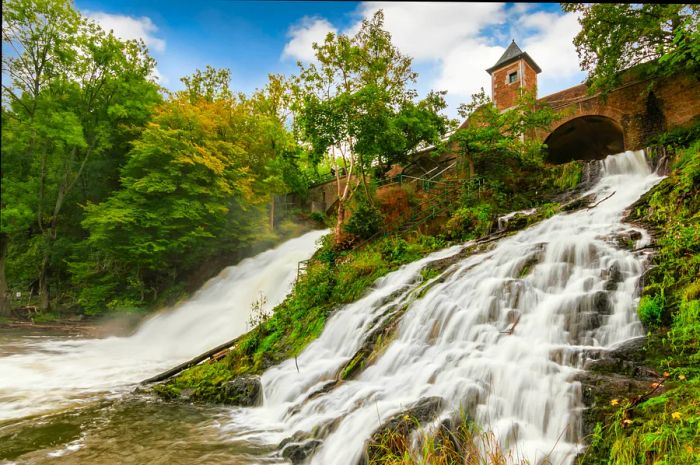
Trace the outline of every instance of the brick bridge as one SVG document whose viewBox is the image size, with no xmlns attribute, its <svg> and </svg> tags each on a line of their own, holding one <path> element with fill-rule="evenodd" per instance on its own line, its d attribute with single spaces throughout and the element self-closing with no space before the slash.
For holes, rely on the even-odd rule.
<svg viewBox="0 0 700 465">
<path fill-rule="evenodd" d="M 587 85 L 581 84 L 538 99 L 539 104 L 549 105 L 563 115 L 546 131 L 539 130 L 528 136 L 547 143 L 548 149 L 547 162 L 561 163 L 576 159 L 583 160 L 601 159 L 610 154 L 643 148 L 651 137 L 672 128 L 687 125 L 693 120 L 700 118 L 700 76 L 688 75 L 678 75 L 656 80 L 634 78 L 633 73 L 625 73 L 621 85 L 604 96 L 599 94 L 589 95 Z M 492 80 L 491 92 L 494 104 L 502 111 L 506 111 L 514 106 L 519 94 L 525 91 L 537 93 L 537 75 L 542 71 L 531 57 L 520 49 L 513 41 L 495 65 L 487 70 Z M 328 212 L 338 198 L 335 180 L 310 189 L 308 199 L 304 203 L 313 211 Z M 409 173 L 418 177 L 446 161 L 455 154 L 445 154 L 440 161 L 429 156 L 431 148 L 416 154 L 415 160 L 409 168 L 416 171 Z"/>
<path fill-rule="evenodd" d="M 546 104 L 561 112 L 564 116 L 553 124 L 549 131 L 538 131 L 535 137 L 548 145 L 548 161 L 556 163 L 577 159 L 595 159 L 626 150 L 636 150 L 644 147 L 650 138 L 669 129 L 687 124 L 700 116 L 700 82 L 697 77 L 680 75 L 655 81 L 630 79 L 604 97 L 599 94 L 589 96 L 586 84 L 582 84 L 539 99 L 540 103 Z"/>
<path fill-rule="evenodd" d="M 548 105 L 562 113 L 563 117 L 554 123 L 548 131 L 538 131 L 531 136 L 548 144 L 548 162 L 559 163 L 575 159 L 597 159 L 626 150 L 640 149 L 655 135 L 672 128 L 685 125 L 700 115 L 700 85 L 699 76 L 681 75 L 655 80 L 634 78 L 635 71 L 623 73 L 621 85 L 604 96 L 599 94 L 589 95 L 586 83 L 538 99 L 539 103 Z M 531 57 L 520 49 L 513 41 L 495 65 L 486 70 L 491 76 L 493 102 L 503 112 L 515 105 L 518 95 L 526 91 L 537 94 L 537 75 L 542 71 Z"/>
</svg>

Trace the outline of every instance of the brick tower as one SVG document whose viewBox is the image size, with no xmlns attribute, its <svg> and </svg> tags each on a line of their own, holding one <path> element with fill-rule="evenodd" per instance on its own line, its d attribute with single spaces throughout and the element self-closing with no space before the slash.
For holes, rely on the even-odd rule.
<svg viewBox="0 0 700 465">
<path fill-rule="evenodd" d="M 541 72 L 540 68 L 529 55 L 521 50 L 513 40 L 496 64 L 486 70 L 491 75 L 492 81 L 492 98 L 498 110 L 503 111 L 515 105 L 518 96 L 525 90 L 531 92 L 536 96 L 537 88 L 537 75 Z"/>
</svg>

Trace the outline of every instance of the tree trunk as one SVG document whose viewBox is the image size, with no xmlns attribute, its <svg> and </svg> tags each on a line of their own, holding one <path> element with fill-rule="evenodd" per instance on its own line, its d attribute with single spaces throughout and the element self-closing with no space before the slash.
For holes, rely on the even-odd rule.
<svg viewBox="0 0 700 465">
<path fill-rule="evenodd" d="M 9 316 L 10 312 L 10 299 L 9 297 L 5 271 L 5 261 L 9 237 L 4 233 L 0 233 L 0 316 Z"/>
<path fill-rule="evenodd" d="M 39 308 L 41 311 L 45 311 L 49 310 L 50 304 L 49 290 L 48 281 L 48 251 L 46 251 L 42 263 L 39 278 Z"/>
<path fill-rule="evenodd" d="M 335 240 L 336 244 L 340 244 L 342 241 L 342 228 L 344 221 L 345 211 L 345 207 L 344 202 L 339 197 L 338 204 L 337 219 L 335 229 Z"/>
</svg>

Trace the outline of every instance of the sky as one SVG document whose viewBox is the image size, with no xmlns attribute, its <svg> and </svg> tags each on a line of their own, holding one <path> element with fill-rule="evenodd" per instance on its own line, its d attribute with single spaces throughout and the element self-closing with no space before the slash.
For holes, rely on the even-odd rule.
<svg viewBox="0 0 700 465">
<path fill-rule="evenodd" d="M 496 62 L 512 39 L 544 70 L 538 77 L 539 97 L 583 82 L 585 75 L 579 68 L 577 53 L 571 41 L 580 28 L 575 15 L 562 12 L 558 4 L 517 3 L 321 2 L 286 1 L 160 0 L 76 0 L 76 5 L 81 12 L 123 39 L 142 38 L 157 62 L 156 74 L 161 85 L 172 90 L 182 89 L 180 78 L 208 65 L 218 68 L 230 68 L 232 76 L 232 89 L 248 93 L 265 85 L 268 73 L 295 74 L 298 70 L 297 61 L 308 62 L 314 59 L 312 44 L 323 40 L 328 32 L 353 34 L 363 18 L 371 17 L 378 9 L 384 9 L 386 29 L 392 34 L 393 43 L 405 54 L 413 58 L 413 68 L 419 74 L 415 87 L 421 96 L 432 90 L 447 90 L 448 115 L 455 118 L 457 106 L 468 101 L 482 87 L 490 93 L 490 77 L 485 70 Z"/>
</svg>

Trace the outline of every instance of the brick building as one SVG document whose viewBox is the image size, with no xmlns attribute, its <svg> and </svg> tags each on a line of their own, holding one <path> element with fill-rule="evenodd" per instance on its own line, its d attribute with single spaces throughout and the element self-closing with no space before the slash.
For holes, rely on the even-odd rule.
<svg viewBox="0 0 700 465">
<path fill-rule="evenodd" d="M 504 53 L 494 66 L 486 70 L 491 75 L 492 81 L 491 95 L 494 102 L 499 110 L 504 111 L 514 106 L 519 96 L 525 91 L 531 92 L 533 95 L 537 95 L 537 76 L 542 70 L 529 55 L 521 50 L 513 40 Z"/>
<path fill-rule="evenodd" d="M 700 82 L 698 76 L 687 73 L 653 79 L 645 76 L 636 68 L 625 71 L 622 76 L 622 84 L 605 95 L 590 93 L 587 84 L 581 84 L 538 99 L 538 103 L 549 106 L 561 113 L 561 118 L 553 123 L 548 130 L 538 131 L 531 136 L 544 142 L 548 148 L 548 161 L 558 163 L 576 159 L 586 160 L 599 159 L 611 154 L 642 148 L 657 134 L 676 127 L 687 125 L 700 117 Z M 492 83 L 492 99 L 499 111 L 506 111 L 514 106 L 519 95 L 526 91 L 537 96 L 537 75 L 542 71 L 532 58 L 513 41 L 495 65 L 486 70 L 490 74 Z"/>
</svg>

